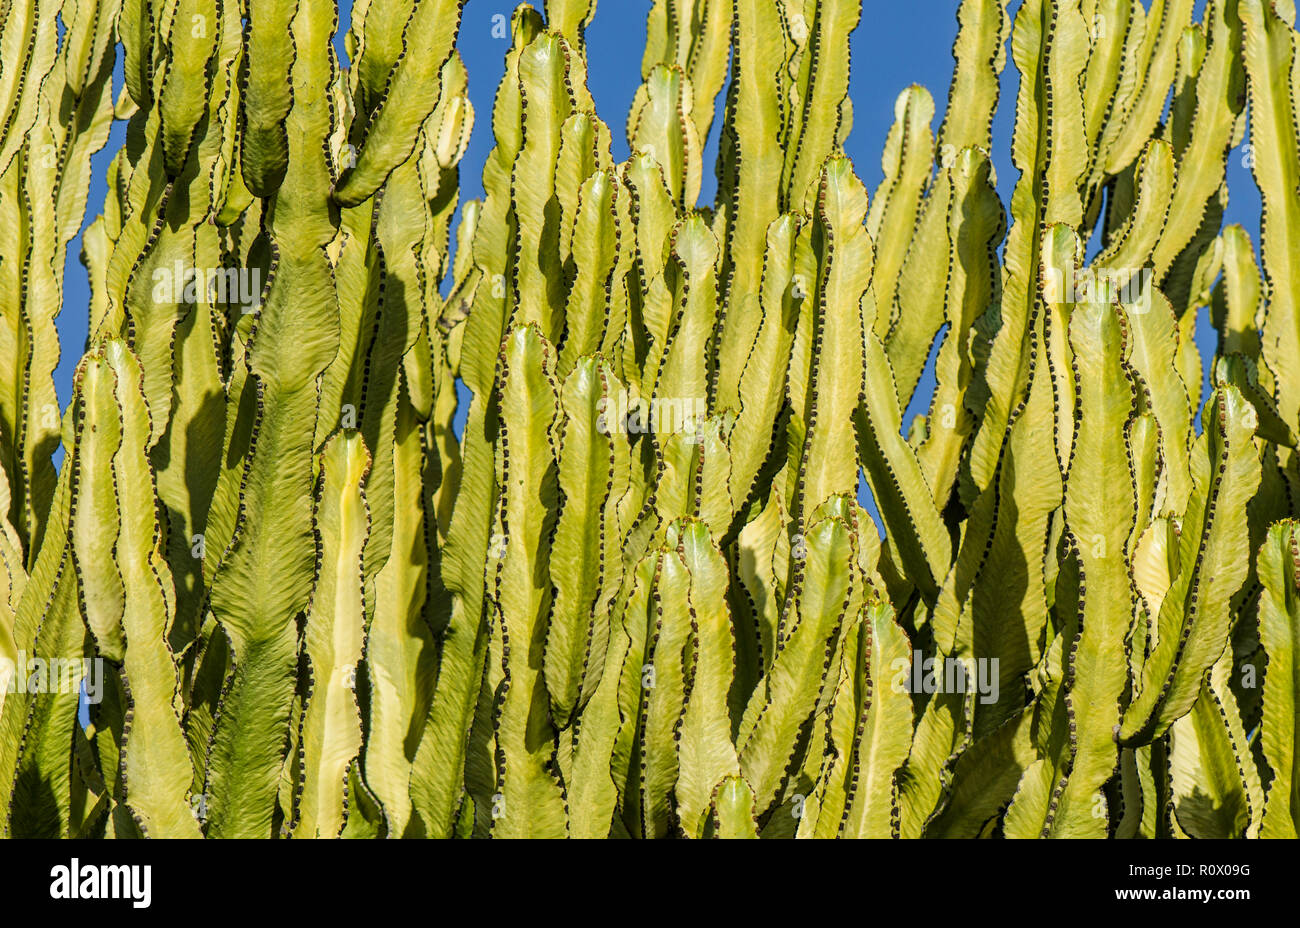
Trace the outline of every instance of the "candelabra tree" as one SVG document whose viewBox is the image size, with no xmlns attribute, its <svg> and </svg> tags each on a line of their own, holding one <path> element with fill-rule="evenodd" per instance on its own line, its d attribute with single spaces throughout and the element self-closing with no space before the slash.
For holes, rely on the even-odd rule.
<svg viewBox="0 0 1300 928">
<path fill-rule="evenodd" d="M 1300 292 L 1289 258 L 1300 249 L 1297 35 L 1291 3 L 1271 0 L 1175 0 L 962 0 L 946 113 L 920 85 L 900 93 L 870 194 L 844 151 L 853 122 L 849 39 L 863 13 L 859 0 L 654 0 L 623 162 L 588 88 L 586 35 L 596 0 L 556 0 L 515 10 L 479 200 L 459 202 L 459 171 L 475 119 L 457 46 L 464 0 L 364 0 L 353 5 L 338 60 L 339 9 L 330 0 L 15 0 L 6 10 L 0 81 L 0 208 L 12 233 L 0 255 L 0 779 L 10 790 L 0 829 L 5 836 L 498 837 L 1295 837 L 1300 548 L 1297 536 Z M 121 119 L 127 140 L 109 164 L 103 209 L 83 231 L 90 333 L 65 411 L 54 393 L 65 250 L 84 224 L 91 161 Z M 1264 202 L 1259 241 L 1224 221 L 1228 163 L 1250 126 L 1249 159 Z M 1003 204 L 991 160 L 997 106 L 1014 107 L 1014 194 Z M 701 205 L 706 140 L 720 127 L 715 202 Z M 1213 357 L 1202 357 L 1194 338 L 1203 309 L 1217 335 Z M 1007 64 L 1020 74 L 1015 100 L 998 100 Z M 114 102 L 111 75 L 120 54 L 126 81 Z"/>
</svg>

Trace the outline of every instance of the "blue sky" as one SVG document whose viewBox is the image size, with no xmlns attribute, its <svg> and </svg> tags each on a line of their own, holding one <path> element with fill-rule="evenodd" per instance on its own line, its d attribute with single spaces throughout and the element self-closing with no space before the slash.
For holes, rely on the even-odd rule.
<svg viewBox="0 0 1300 928">
<path fill-rule="evenodd" d="M 881 181 L 880 153 L 892 120 L 895 97 L 914 82 L 928 87 L 936 102 L 935 129 L 942 119 L 952 68 L 951 47 L 956 34 L 956 0 L 865 0 L 862 21 L 852 39 L 851 91 L 856 121 L 846 149 L 870 192 Z M 616 159 L 628 156 L 623 124 L 639 82 L 645 23 L 652 0 L 601 0 L 588 35 L 589 83 L 601 117 L 612 126 Z M 481 167 L 492 145 L 490 116 L 509 41 L 493 37 L 495 16 L 510 16 L 514 5 L 503 0 L 468 0 L 462 21 L 460 49 L 468 71 L 470 92 L 478 119 L 462 168 L 462 201 L 482 195 Z M 80 235 L 69 247 L 66 270 L 64 311 L 58 323 L 64 352 L 55 378 L 61 401 L 66 405 L 70 396 L 72 375 L 86 338 L 89 291 L 86 272 L 80 261 Z M 1010 145 L 1017 74 L 1009 62 L 1003 77 L 1002 99 L 995 122 L 994 161 L 1002 197 L 1007 204 L 1017 176 L 1010 162 Z M 1258 245 L 1259 195 L 1240 150 L 1230 158 L 1228 174 L 1231 199 L 1226 221 L 1243 224 Z M 124 123 L 115 125 L 107 147 L 95 157 L 87 223 L 103 208 L 105 169 L 124 138 Z M 710 202 L 716 189 L 711 170 L 716 157 L 719 118 L 705 153 L 706 176 L 701 200 Z M 1213 353 L 1214 338 L 1204 317 L 1197 338 L 1204 357 Z M 927 398 L 932 381 L 928 369 L 916 396 Z M 352 0 L 342 0 L 342 17 L 345 23 Z M 903 421 L 910 421 L 911 415 L 925 410 L 916 402 Z M 115 92 L 122 85 L 120 60 L 115 79 Z M 336 44 L 342 56 L 341 33 Z"/>
</svg>

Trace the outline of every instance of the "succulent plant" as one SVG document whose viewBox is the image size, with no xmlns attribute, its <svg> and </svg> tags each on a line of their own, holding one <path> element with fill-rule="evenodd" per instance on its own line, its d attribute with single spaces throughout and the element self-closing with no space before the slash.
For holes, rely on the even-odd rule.
<svg viewBox="0 0 1300 928">
<path fill-rule="evenodd" d="M 0 561 L 0 834 L 15 837 L 1296 837 L 1300 608 L 1300 283 L 1290 259 L 1300 251 L 1300 45 L 1287 0 L 1209 0 L 1198 23 L 1187 0 L 961 0 L 947 112 L 915 84 L 898 96 L 877 190 L 869 194 L 843 147 L 853 125 L 848 40 L 863 14 L 860 0 L 654 0 L 623 162 L 588 87 L 586 37 L 596 0 L 556 0 L 515 10 L 479 200 L 460 203 L 459 173 L 475 118 L 457 42 L 464 0 L 358 0 L 345 27 L 329 0 L 15 0 L 4 7 L 0 97 Z M 106 202 L 83 234 L 90 334 L 66 411 L 54 391 L 64 256 L 86 215 L 91 161 L 121 119 L 127 139 L 108 167 Z M 1259 241 L 1224 221 L 1227 158 L 1249 123 L 1252 165 L 1264 205 Z M 999 199 L 991 156 L 998 103 L 1015 108 L 1011 202 Z M 721 125 L 715 202 L 701 206 L 705 140 Z M 1218 333 L 1215 356 L 1202 358 L 1193 335 L 1203 309 Z M 998 100 L 1007 63 L 1020 74 L 1016 99 Z M 126 86 L 114 102 L 111 75 L 120 54 Z"/>
</svg>

